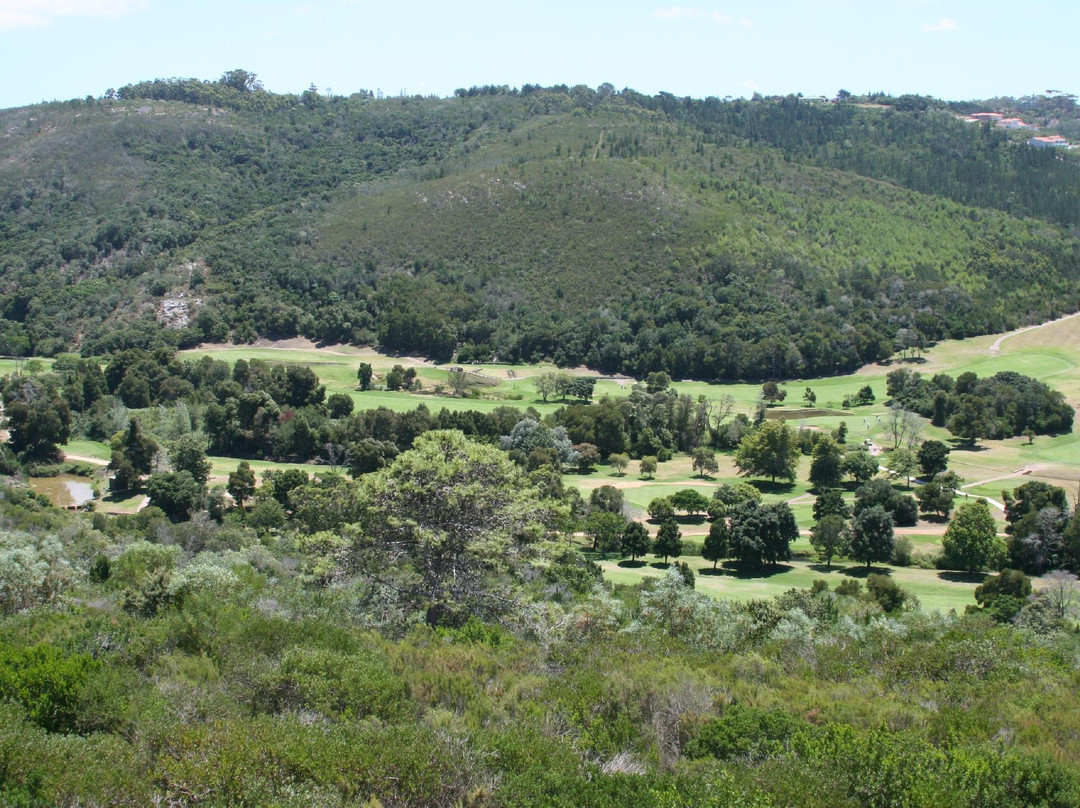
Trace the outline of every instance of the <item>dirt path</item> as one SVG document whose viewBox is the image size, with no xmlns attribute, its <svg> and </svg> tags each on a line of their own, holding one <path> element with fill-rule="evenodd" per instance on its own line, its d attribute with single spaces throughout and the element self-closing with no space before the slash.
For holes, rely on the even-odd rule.
<svg viewBox="0 0 1080 808">
<path fill-rule="evenodd" d="M 1020 476 L 1026 476 L 1039 469 L 1032 467 L 1025 467 L 1012 473 L 989 478 L 965 484 L 960 486 L 961 489 L 965 489 L 1010 479 Z"/>
<path fill-rule="evenodd" d="M 1005 511 L 1005 505 L 991 498 L 967 493 L 963 489 L 975 487 L 1000 481 L 1008 480 L 1021 476 L 1027 476 L 1039 469 L 1036 467 L 1024 467 L 1010 474 L 996 476 L 965 484 L 960 487 L 956 494 L 964 497 L 982 499 L 994 507 L 1001 511 Z"/>
<path fill-rule="evenodd" d="M 72 461 L 88 463 L 89 464 L 103 467 L 108 465 L 108 461 L 99 458 L 88 456 L 68 453 L 64 453 L 64 459 Z"/>
<path fill-rule="evenodd" d="M 1080 316 L 1080 312 L 1068 315 L 1047 322 L 1019 329 L 1000 336 L 988 349 L 991 352 L 999 352 L 1003 342 L 1011 337 Z"/>
</svg>

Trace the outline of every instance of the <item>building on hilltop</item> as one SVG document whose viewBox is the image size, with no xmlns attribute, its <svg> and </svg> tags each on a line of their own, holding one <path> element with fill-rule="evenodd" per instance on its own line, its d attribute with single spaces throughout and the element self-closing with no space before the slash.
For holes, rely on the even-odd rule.
<svg viewBox="0 0 1080 808">
<path fill-rule="evenodd" d="M 1033 137 L 1028 140 L 1028 144 L 1033 147 L 1038 148 L 1069 147 L 1069 141 L 1060 135 L 1049 135 L 1051 136 Z"/>
</svg>

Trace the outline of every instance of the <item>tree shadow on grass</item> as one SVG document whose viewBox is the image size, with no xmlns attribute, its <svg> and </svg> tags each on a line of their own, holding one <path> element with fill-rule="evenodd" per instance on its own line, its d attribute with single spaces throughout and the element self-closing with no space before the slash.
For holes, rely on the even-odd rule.
<svg viewBox="0 0 1080 808">
<path fill-rule="evenodd" d="M 675 517 L 676 522 L 681 525 L 700 525 L 704 523 L 707 517 L 704 515 L 693 515 L 691 516 L 679 516 Z"/>
<path fill-rule="evenodd" d="M 119 491 L 112 491 L 108 492 L 101 497 L 100 501 L 107 503 L 122 503 L 145 495 L 144 490 L 129 489 Z"/>
<path fill-rule="evenodd" d="M 653 562 L 649 563 L 648 562 L 648 566 L 654 569 L 665 571 L 670 568 L 671 564 L 660 561 Z"/>
<path fill-rule="evenodd" d="M 760 491 L 762 495 L 770 495 L 789 494 L 795 490 L 795 483 L 791 482 L 781 481 L 754 480 L 749 483 Z"/>
<path fill-rule="evenodd" d="M 767 578 L 793 570 L 792 566 L 786 564 L 766 565 L 768 564 L 754 565 L 736 561 L 726 561 L 715 570 L 711 567 L 698 570 L 698 574 L 711 577 L 728 577 L 743 580 Z"/>
<path fill-rule="evenodd" d="M 617 566 L 621 568 L 636 569 L 646 566 L 648 562 L 641 559 L 632 560 L 628 559 L 624 559 L 617 562 Z"/>
<path fill-rule="evenodd" d="M 891 577 L 892 573 L 892 569 L 885 567 L 870 567 L 869 569 L 863 565 L 859 565 L 840 570 L 841 574 L 855 578 L 865 578 L 872 574 L 882 575 Z"/>
<path fill-rule="evenodd" d="M 824 563 L 815 563 L 808 565 L 808 569 L 809 569 L 815 572 L 822 573 L 843 572 L 847 568 L 839 566 L 835 564 L 827 567 Z"/>
<path fill-rule="evenodd" d="M 953 439 L 948 442 L 952 444 L 951 449 L 952 452 L 984 452 L 991 448 L 984 444 L 971 443 L 963 439 Z"/>
<path fill-rule="evenodd" d="M 986 577 L 986 573 L 957 571 L 939 571 L 937 577 L 942 580 L 956 583 L 973 584 L 982 584 Z"/>
</svg>

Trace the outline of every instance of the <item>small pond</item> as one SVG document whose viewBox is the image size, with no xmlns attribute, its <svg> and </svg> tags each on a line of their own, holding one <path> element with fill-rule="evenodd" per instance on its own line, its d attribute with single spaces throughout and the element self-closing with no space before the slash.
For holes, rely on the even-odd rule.
<svg viewBox="0 0 1080 808">
<path fill-rule="evenodd" d="M 92 483 L 86 478 L 72 475 L 62 475 L 53 477 L 33 477 L 29 479 L 29 484 L 34 493 L 45 495 L 55 505 L 63 508 L 80 506 L 94 497 L 94 491 Z"/>
</svg>

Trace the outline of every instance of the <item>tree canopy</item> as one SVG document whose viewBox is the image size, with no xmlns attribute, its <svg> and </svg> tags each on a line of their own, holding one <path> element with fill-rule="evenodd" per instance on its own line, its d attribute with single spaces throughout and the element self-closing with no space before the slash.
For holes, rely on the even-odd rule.
<svg viewBox="0 0 1080 808">
<path fill-rule="evenodd" d="M 735 463 L 741 474 L 749 476 L 767 476 L 774 482 L 778 477 L 794 482 L 798 455 L 798 444 L 794 431 L 782 421 L 766 421 L 743 437 L 735 452 Z"/>
<path fill-rule="evenodd" d="M 348 568 L 375 581 L 387 581 L 411 607 L 424 609 L 432 623 L 503 611 L 512 604 L 503 579 L 536 552 L 536 547 L 555 527 L 558 508 L 546 500 L 526 481 L 521 470 L 496 448 L 471 442 L 457 431 L 431 431 L 418 438 L 411 450 L 400 455 L 387 468 L 363 478 L 360 533 L 349 550 Z"/>
</svg>

